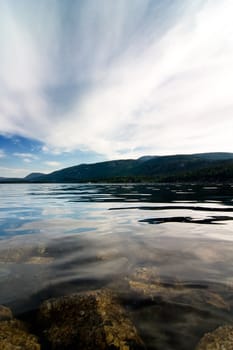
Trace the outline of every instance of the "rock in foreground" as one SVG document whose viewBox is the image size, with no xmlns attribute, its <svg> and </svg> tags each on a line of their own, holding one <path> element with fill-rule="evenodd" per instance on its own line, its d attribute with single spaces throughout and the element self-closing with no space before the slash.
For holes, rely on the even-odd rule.
<svg viewBox="0 0 233 350">
<path fill-rule="evenodd" d="M 27 330 L 25 325 L 21 322 L 17 320 L 12 320 L 8 321 L 1 321 L 0 324 L 0 349 L 3 350 L 39 350 L 41 349 L 36 337 L 33 335 L 29 334 Z"/>
<path fill-rule="evenodd" d="M 40 309 L 39 316 L 39 320 L 42 326 L 44 336 L 54 350 L 66 350 L 83 349 L 87 350 L 92 349 L 98 350 L 113 349 L 119 350 L 144 349 L 143 344 L 135 328 L 122 307 L 110 291 L 104 290 L 102 291 L 93 291 L 82 294 L 75 294 L 57 299 L 52 299 L 43 303 Z"/>
<path fill-rule="evenodd" d="M 218 328 L 214 331 L 210 333 L 205 334 L 201 340 L 200 341 L 196 349 L 197 350 L 232 350 L 233 348 L 233 326 L 223 326 Z"/>
</svg>

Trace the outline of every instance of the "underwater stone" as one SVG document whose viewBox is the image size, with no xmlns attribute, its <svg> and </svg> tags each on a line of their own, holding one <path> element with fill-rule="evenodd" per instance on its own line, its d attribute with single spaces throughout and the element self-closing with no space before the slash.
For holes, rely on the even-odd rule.
<svg viewBox="0 0 233 350">
<path fill-rule="evenodd" d="M 46 246 L 41 244 L 37 245 L 22 245 L 16 246 L 12 245 L 3 247 L 1 247 L 0 252 L 0 262 L 3 263 L 36 263 L 41 264 L 46 263 L 44 264 L 50 263 L 53 259 L 53 257 L 49 257 L 47 253 L 47 249 Z"/>
<path fill-rule="evenodd" d="M 203 308 L 203 306 L 209 307 L 213 307 L 219 309 L 230 310 L 230 306 L 218 293 L 205 289 L 191 288 L 184 284 L 180 282 L 175 282 L 167 284 L 162 282 L 157 269 L 153 267 L 143 267 L 135 269 L 132 275 L 127 278 L 129 285 L 130 289 L 139 296 L 143 298 L 149 298 L 154 300 L 158 299 L 168 303 L 192 306 L 196 308 Z"/>
<path fill-rule="evenodd" d="M 11 320 L 13 317 L 12 311 L 8 308 L 6 306 L 0 305 L 0 321 Z"/>
<path fill-rule="evenodd" d="M 37 256 L 33 256 L 31 257 L 24 263 L 29 264 L 40 264 L 44 265 L 52 263 L 54 259 L 53 257 L 45 257 Z"/>
<path fill-rule="evenodd" d="M 200 341 L 196 349 L 197 350 L 232 350 L 233 348 L 233 326 L 222 326 L 210 333 L 206 333 Z"/>
<path fill-rule="evenodd" d="M 119 303 L 111 291 L 107 290 L 100 290 L 98 291 L 92 291 L 81 294 L 74 294 L 56 299 L 52 299 L 44 302 L 41 307 L 39 313 L 39 320 L 40 324 L 43 329 L 43 334 L 45 338 L 50 344 L 54 350 L 66 350 L 83 349 L 87 350 L 92 349 L 98 350 L 116 349 L 121 350 L 144 349 L 143 343 L 138 334 L 136 329 L 123 308 Z"/>
</svg>

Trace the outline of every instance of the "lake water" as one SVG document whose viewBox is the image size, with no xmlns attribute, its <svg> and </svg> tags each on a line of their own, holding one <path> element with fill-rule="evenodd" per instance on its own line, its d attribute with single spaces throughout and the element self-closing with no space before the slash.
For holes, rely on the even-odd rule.
<svg viewBox="0 0 233 350">
<path fill-rule="evenodd" d="M 204 332 L 211 331 L 220 325 L 233 323 L 233 186 L 226 185 L 134 184 L 1 184 L 0 188 L 0 304 L 10 305 L 17 317 L 38 308 L 41 302 L 51 297 L 56 297 L 76 292 L 105 288 L 113 290 L 118 296 L 137 329 L 148 349 L 171 350 L 193 350 Z"/>
</svg>

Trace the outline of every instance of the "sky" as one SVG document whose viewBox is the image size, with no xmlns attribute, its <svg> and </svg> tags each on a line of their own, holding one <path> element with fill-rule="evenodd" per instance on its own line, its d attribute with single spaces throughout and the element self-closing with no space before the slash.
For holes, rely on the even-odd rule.
<svg viewBox="0 0 233 350">
<path fill-rule="evenodd" d="M 48 173 L 72 165 L 115 159 L 135 158 L 146 155 L 181 154 L 218 151 L 233 152 L 232 132 L 233 128 L 233 0 L 227 0 L 39 0 L 0 0 L 0 176 L 24 176 L 33 171 Z"/>
</svg>

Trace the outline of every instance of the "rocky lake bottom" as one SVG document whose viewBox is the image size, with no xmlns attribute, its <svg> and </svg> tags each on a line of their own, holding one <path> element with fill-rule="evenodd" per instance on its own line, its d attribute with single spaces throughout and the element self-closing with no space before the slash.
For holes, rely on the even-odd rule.
<svg viewBox="0 0 233 350">
<path fill-rule="evenodd" d="M 0 350 L 36 350 L 111 349 L 198 350 L 233 349 L 233 185 L 157 184 L 13 184 L 0 187 Z"/>
</svg>

